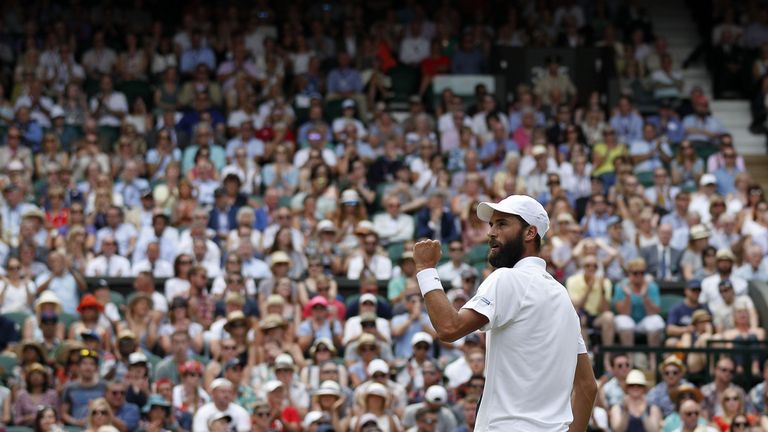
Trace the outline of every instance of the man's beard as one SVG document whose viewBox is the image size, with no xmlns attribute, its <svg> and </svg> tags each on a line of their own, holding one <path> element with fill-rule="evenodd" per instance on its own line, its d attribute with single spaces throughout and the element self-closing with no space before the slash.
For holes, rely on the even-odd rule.
<svg viewBox="0 0 768 432">
<path fill-rule="evenodd" d="M 523 252 L 523 235 L 519 235 L 507 243 L 502 243 L 495 240 L 489 240 L 489 247 L 499 246 L 497 251 L 490 250 L 488 254 L 488 263 L 495 268 L 511 268 L 522 258 Z"/>
</svg>

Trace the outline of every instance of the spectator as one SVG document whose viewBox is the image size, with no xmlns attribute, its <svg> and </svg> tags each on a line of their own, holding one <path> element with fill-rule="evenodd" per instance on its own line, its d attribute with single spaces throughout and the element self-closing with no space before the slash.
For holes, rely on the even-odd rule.
<svg viewBox="0 0 768 432">
<path fill-rule="evenodd" d="M 619 99 L 616 113 L 610 118 L 610 124 L 613 130 L 616 131 L 619 142 L 627 144 L 631 143 L 641 138 L 643 126 L 642 119 L 635 110 L 629 97 L 624 96 Z"/>
<path fill-rule="evenodd" d="M 454 415 L 448 408 L 444 406 L 448 401 L 448 394 L 443 386 L 435 385 L 428 388 L 425 395 L 425 401 L 410 405 L 406 410 L 403 422 L 405 427 L 411 427 L 416 425 L 416 417 L 418 412 L 426 407 L 430 412 L 437 414 L 437 426 L 435 430 L 442 432 L 454 431 L 457 427 L 456 419 Z"/>
<path fill-rule="evenodd" d="M 593 255 L 588 255 L 581 259 L 582 272 L 569 277 L 565 284 L 574 305 L 580 316 L 581 322 L 582 335 L 585 341 L 590 341 L 589 334 L 592 329 L 599 329 L 602 342 L 602 346 L 612 346 L 615 339 L 614 316 L 611 310 L 612 289 L 611 282 L 598 272 L 598 265 L 597 258 Z"/>
<path fill-rule="evenodd" d="M 663 281 L 676 280 L 680 274 L 680 267 L 683 251 L 675 248 L 670 244 L 673 234 L 673 229 L 671 225 L 667 224 L 661 224 L 658 228 L 658 244 L 640 249 L 640 256 L 644 258 L 647 264 L 649 273 L 653 274 L 658 281 Z"/>
<path fill-rule="evenodd" d="M 722 249 L 717 252 L 716 258 L 717 262 L 717 273 L 702 280 L 702 294 L 700 301 L 709 306 L 710 310 L 715 310 L 722 301 L 722 297 L 719 295 L 718 288 L 721 282 L 727 280 L 730 282 L 737 296 L 747 295 L 747 281 L 732 274 L 735 258 L 730 249 Z"/>
<path fill-rule="evenodd" d="M 686 369 L 681 360 L 672 355 L 665 359 L 659 367 L 663 381 L 659 383 L 650 390 L 647 395 L 647 399 L 650 405 L 658 407 L 661 412 L 662 418 L 666 418 L 670 415 L 675 412 L 675 406 L 671 398 L 675 394 L 686 386 L 692 386 L 685 378 Z"/>
<path fill-rule="evenodd" d="M 194 414 L 194 419 L 192 428 L 193 432 L 199 432 L 208 431 L 213 418 L 219 413 L 226 413 L 230 418 L 233 423 L 234 428 L 239 432 L 243 432 L 250 431 L 250 417 L 245 409 L 237 404 L 233 403 L 234 395 L 234 391 L 233 384 L 225 378 L 218 378 L 211 383 L 212 401 L 205 404 Z"/>
<path fill-rule="evenodd" d="M 90 402 L 96 399 L 103 397 L 106 391 L 106 386 L 104 382 L 100 380 L 98 373 L 99 353 L 89 349 L 84 349 L 80 351 L 80 358 L 78 362 L 78 370 L 79 378 L 68 383 L 62 391 L 61 405 L 62 419 L 66 424 L 78 427 L 82 427 L 89 426 L 88 421 L 90 417 Z M 112 414 L 108 411 L 100 415 Z M 103 404 L 109 409 L 108 404 Z"/>
<path fill-rule="evenodd" d="M 725 413 L 722 402 L 724 398 L 724 394 L 729 390 L 736 393 L 741 401 L 746 400 L 746 394 L 742 388 L 732 382 L 735 371 L 735 362 L 730 358 L 721 356 L 716 365 L 713 381 L 701 387 L 701 391 L 704 396 L 704 400 L 702 404 L 702 410 L 709 416 L 723 416 Z"/>
<path fill-rule="evenodd" d="M 610 411 L 611 425 L 618 429 L 629 428 L 641 428 L 644 430 L 655 429 L 662 419 L 661 415 L 661 411 L 656 405 L 651 405 L 647 398 L 648 384 L 642 371 L 635 369 L 630 371 L 626 379 L 626 395 L 622 403 L 613 406 Z"/>
<path fill-rule="evenodd" d="M 660 294 L 658 285 L 647 273 L 646 263 L 641 257 L 627 263 L 628 278 L 618 283 L 613 296 L 613 301 L 617 314 L 615 319 L 616 327 L 623 346 L 634 346 L 634 335 L 638 332 L 647 334 L 649 346 L 659 346 L 661 342 L 662 332 L 664 328 L 664 321 L 660 314 Z"/>
</svg>

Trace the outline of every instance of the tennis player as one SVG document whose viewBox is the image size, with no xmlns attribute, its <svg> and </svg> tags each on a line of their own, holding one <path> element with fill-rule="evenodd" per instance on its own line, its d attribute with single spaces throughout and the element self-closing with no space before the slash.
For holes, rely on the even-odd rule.
<svg viewBox="0 0 768 432">
<path fill-rule="evenodd" d="M 539 257 L 541 242 L 549 227 L 549 218 L 541 204 L 528 196 L 512 195 L 497 203 L 482 202 L 477 208 L 478 218 L 490 224 L 488 261 L 495 269 L 481 284 L 475 296 L 457 312 L 447 298 L 436 269 L 441 253 L 440 241 L 421 240 L 413 248 L 419 286 L 424 297 L 430 319 L 441 340 L 452 342 L 477 330 L 487 332 L 486 382 L 478 412 L 475 432 L 504 431 L 586 431 L 597 390 L 595 380 L 580 330 L 579 319 L 564 286 L 547 273 L 544 260 Z"/>
</svg>

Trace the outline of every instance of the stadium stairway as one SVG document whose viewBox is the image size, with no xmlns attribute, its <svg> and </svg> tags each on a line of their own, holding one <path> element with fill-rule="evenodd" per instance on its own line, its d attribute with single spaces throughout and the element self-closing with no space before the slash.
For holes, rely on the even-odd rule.
<svg viewBox="0 0 768 432">
<path fill-rule="evenodd" d="M 768 189 L 768 156 L 766 156 L 766 136 L 752 134 L 749 129 L 751 118 L 749 102 L 745 100 L 712 100 L 710 106 L 714 115 L 720 119 L 725 127 L 733 136 L 737 151 L 745 157 L 746 164 L 755 181 L 762 185 L 764 189 Z M 666 36 L 670 52 L 676 64 L 680 65 L 695 48 L 699 42 L 699 33 L 684 0 L 649 0 L 646 4 L 650 15 L 653 19 L 654 31 L 658 34 Z M 712 98 L 712 85 L 711 78 L 702 61 L 698 61 L 684 70 L 685 88 L 683 94 L 687 94 L 695 86 L 701 87 L 708 96 Z"/>
<path fill-rule="evenodd" d="M 653 21 L 654 32 L 667 38 L 668 44 L 668 49 L 677 68 L 699 44 L 699 36 L 694 22 L 684 0 L 650 0 L 646 4 L 649 14 Z M 684 94 L 687 94 L 695 86 L 702 87 L 707 95 L 711 97 L 711 79 L 705 67 L 703 62 L 698 62 L 683 70 L 685 83 Z"/>
</svg>

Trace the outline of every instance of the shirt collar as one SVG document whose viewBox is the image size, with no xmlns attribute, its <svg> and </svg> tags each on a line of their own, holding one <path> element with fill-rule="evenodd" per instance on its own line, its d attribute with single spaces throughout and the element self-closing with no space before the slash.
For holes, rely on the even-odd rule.
<svg viewBox="0 0 768 432">
<path fill-rule="evenodd" d="M 546 262 L 542 258 L 535 256 L 530 256 L 523 258 L 517 262 L 513 268 L 536 268 L 544 270 L 546 269 Z"/>
</svg>

